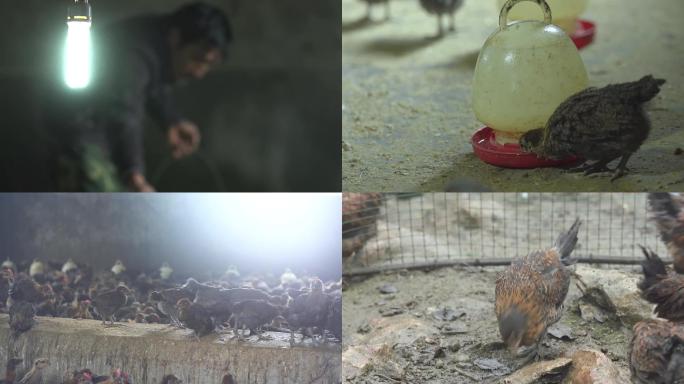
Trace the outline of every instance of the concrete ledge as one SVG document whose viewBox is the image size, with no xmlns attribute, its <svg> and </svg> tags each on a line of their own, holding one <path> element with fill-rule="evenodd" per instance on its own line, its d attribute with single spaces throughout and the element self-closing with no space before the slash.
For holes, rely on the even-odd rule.
<svg viewBox="0 0 684 384">
<path fill-rule="evenodd" d="M 12 348 L 24 361 L 24 366 L 17 371 L 21 375 L 33 360 L 40 357 L 49 358 L 51 363 L 46 372 L 44 383 L 61 383 L 64 373 L 83 368 L 89 368 L 99 374 L 105 374 L 118 367 L 129 373 L 136 384 L 142 383 L 154 384 L 159 383 L 164 375 L 172 373 L 188 384 L 218 384 L 226 373 L 232 374 L 238 384 L 314 384 L 339 383 L 341 375 L 341 346 L 328 344 L 319 346 L 308 345 L 289 347 L 289 334 L 272 332 L 267 334 L 274 340 L 256 342 L 253 338 L 240 342 L 230 339 L 230 335 L 208 335 L 199 340 L 195 339 L 190 330 L 177 329 L 168 325 L 152 324 L 119 323 L 106 327 L 99 321 L 38 317 L 36 327 L 20 336 Z M 8 315 L 0 315 L 0 361 L 4 362 L 8 359 L 9 333 Z"/>
</svg>

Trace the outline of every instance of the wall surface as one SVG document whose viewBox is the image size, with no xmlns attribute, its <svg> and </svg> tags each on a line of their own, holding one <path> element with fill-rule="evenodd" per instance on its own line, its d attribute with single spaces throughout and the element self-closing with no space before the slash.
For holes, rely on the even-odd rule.
<svg viewBox="0 0 684 384">
<path fill-rule="evenodd" d="M 177 89 L 178 103 L 184 115 L 198 124 L 203 133 L 203 142 L 199 154 L 182 161 L 172 161 L 159 127 L 150 124 L 146 137 L 148 175 L 160 190 L 192 191 L 241 190 L 292 190 L 331 191 L 340 189 L 341 94 L 340 11 L 339 2 L 331 0 L 236 0 L 232 1 L 206 1 L 224 9 L 230 16 L 236 38 L 226 62 L 204 80 Z M 41 0 L 10 1 L 0 0 L 0 14 L 4 15 L 0 29 L 0 104 L 4 113 L 0 131 L 4 139 L 0 151 L 0 190 L 41 190 L 45 183 L 44 145 L 38 144 L 49 135 L 41 118 L 41 93 L 45 85 L 59 80 L 66 0 L 46 2 Z M 169 12 L 188 1 L 151 0 L 142 2 L 130 0 L 112 1 L 92 0 L 95 27 L 129 16 L 144 13 Z"/>
<path fill-rule="evenodd" d="M 28 332 L 20 335 L 12 347 L 14 355 L 24 359 L 24 366 L 38 358 L 49 358 L 50 366 L 45 370 L 44 382 L 59 383 L 65 373 L 87 368 L 98 374 L 106 374 L 119 367 L 129 374 L 135 383 L 157 384 L 166 374 L 173 374 L 188 384 L 219 384 L 224 374 L 231 374 L 238 384 L 275 384 L 338 383 L 341 372 L 340 346 L 336 345 L 303 346 L 289 347 L 289 335 L 281 333 L 269 333 L 275 340 L 258 342 L 226 340 L 230 335 L 220 337 L 213 335 L 206 336 L 199 340 L 195 339 L 190 330 L 181 330 L 166 325 L 117 323 L 113 326 L 104 327 L 100 321 L 40 317 L 36 326 Z M 9 334 L 8 315 L 0 315 L 0 361 L 6 361 L 8 356 Z M 27 370 L 23 367 L 16 370 L 21 375 Z"/>
</svg>

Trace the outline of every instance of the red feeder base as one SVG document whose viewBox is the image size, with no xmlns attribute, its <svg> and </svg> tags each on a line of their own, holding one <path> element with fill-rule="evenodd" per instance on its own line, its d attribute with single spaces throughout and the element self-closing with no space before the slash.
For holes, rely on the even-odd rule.
<svg viewBox="0 0 684 384">
<path fill-rule="evenodd" d="M 500 144 L 495 141 L 495 131 L 489 127 L 484 127 L 474 133 L 471 140 L 475 155 L 486 163 L 500 167 L 524 169 L 546 167 L 555 167 L 577 163 L 580 159 L 573 157 L 560 160 L 555 160 L 537 157 L 535 154 L 531 153 L 522 152 L 518 144 Z"/>
<path fill-rule="evenodd" d="M 594 39 L 596 28 L 594 23 L 590 21 L 578 19 L 577 22 L 577 27 L 574 33 L 570 36 L 573 42 L 574 42 L 578 49 L 581 49 L 592 43 Z"/>
</svg>

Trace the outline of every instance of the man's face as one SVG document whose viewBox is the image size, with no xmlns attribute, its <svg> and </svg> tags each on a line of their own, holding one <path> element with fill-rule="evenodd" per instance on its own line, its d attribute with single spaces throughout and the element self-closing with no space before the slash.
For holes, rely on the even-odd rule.
<svg viewBox="0 0 684 384">
<path fill-rule="evenodd" d="M 174 73 L 177 80 L 189 78 L 196 79 L 201 79 L 205 77 L 209 71 L 219 64 L 222 58 L 220 50 L 216 48 L 210 47 L 202 43 L 196 43 L 180 44 L 178 40 L 172 38 L 172 56 Z"/>
</svg>

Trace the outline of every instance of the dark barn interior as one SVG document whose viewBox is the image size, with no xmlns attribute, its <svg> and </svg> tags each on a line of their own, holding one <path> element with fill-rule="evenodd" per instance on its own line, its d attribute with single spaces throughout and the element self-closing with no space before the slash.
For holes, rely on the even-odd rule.
<svg viewBox="0 0 684 384">
<path fill-rule="evenodd" d="M 163 132 L 151 123 L 146 126 L 145 149 L 148 180 L 160 191 L 328 191 L 340 189 L 340 64 L 340 6 L 334 2 L 312 0 L 300 1 L 261 1 L 232 0 L 206 2 L 220 7 L 228 14 L 233 27 L 234 41 L 224 62 L 205 79 L 176 89 L 179 110 L 199 127 L 203 135 L 201 147 L 196 154 L 181 160 L 172 160 Z M 0 27 L 0 101 L 3 110 L 1 173 L 0 189 L 7 191 L 42 191 L 49 189 L 45 140 L 50 135 L 44 111 L 47 85 L 60 81 L 62 49 L 66 31 L 65 19 L 68 1 L 15 1 L 1 0 L 0 9 L 4 21 Z M 188 1 L 110 1 L 92 0 L 93 28 L 133 15 L 170 12 Z"/>
<path fill-rule="evenodd" d="M 24 360 L 16 368 L 17 379 L 28 373 L 32 363 L 46 357 L 50 365 L 43 369 L 45 382 L 66 383 L 78 370 L 89 369 L 95 374 L 115 376 L 118 369 L 129 375 L 131 381 L 115 381 L 123 383 L 168 383 L 161 378 L 171 374 L 187 383 L 337 383 L 340 377 L 341 301 L 341 261 L 340 196 L 335 194 L 4 194 L 0 199 L 0 239 L 3 263 L 0 282 L 10 287 L 7 303 L 0 303 L 0 359 L 3 365 L 16 357 Z M 202 292 L 264 296 L 261 306 L 276 308 L 281 315 L 255 328 L 238 324 L 249 313 L 239 309 L 243 299 L 214 300 L 195 291 L 188 299 L 189 308 L 184 316 L 179 301 L 165 297 L 169 289 L 182 291 L 191 287 L 189 277 L 196 279 Z M 323 284 L 326 304 L 318 306 L 326 319 L 318 335 L 304 335 L 308 330 L 294 331 L 308 318 L 296 309 L 303 299 L 288 300 L 285 294 L 298 285 L 303 298 L 310 296 L 318 277 Z M 16 296 L 28 289 L 18 281 L 40 282 L 41 294 L 35 303 L 35 320 L 28 330 L 19 331 L 12 318 L 22 299 Z M 130 289 L 122 306 L 111 316 L 112 324 L 104 325 L 103 295 L 117 291 L 122 284 Z M 229 304 L 232 318 L 211 310 Z M 158 303 L 176 302 L 177 316 Z M 79 267 L 65 273 L 69 258 Z M 165 277 L 161 267 L 166 262 L 173 270 Z M 112 268 L 119 259 L 126 268 L 122 271 Z M 188 313 L 196 313 L 203 325 L 199 326 Z M 37 273 L 36 261 L 45 266 Z M 260 300 L 246 298 L 253 305 Z"/>
</svg>

